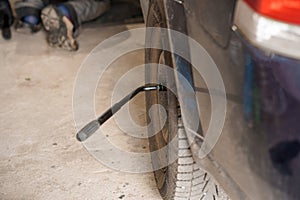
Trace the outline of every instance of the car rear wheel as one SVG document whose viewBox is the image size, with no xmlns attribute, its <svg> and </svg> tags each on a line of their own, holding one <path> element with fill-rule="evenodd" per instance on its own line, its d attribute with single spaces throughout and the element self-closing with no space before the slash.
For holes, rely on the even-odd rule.
<svg viewBox="0 0 300 200">
<path fill-rule="evenodd" d="M 151 152 L 157 152 L 151 154 L 152 162 L 156 183 L 162 198 L 166 200 L 193 199 L 210 200 L 224 200 L 228 198 L 224 192 L 215 183 L 210 175 L 199 167 L 194 161 L 181 118 L 180 107 L 175 94 L 167 88 L 166 91 L 152 91 L 146 93 L 146 102 L 148 117 L 149 147 Z M 145 76 L 147 82 L 161 83 L 169 88 L 174 86 L 173 78 L 174 74 L 170 74 L 168 70 L 162 70 L 159 64 L 167 66 L 173 67 L 171 53 L 160 49 L 146 49 L 145 56 L 146 67 Z M 166 20 L 162 1 L 151 1 L 149 8 L 149 12 L 147 20 L 147 27 L 157 27 L 166 28 Z M 147 41 L 165 43 L 162 39 L 161 33 L 147 33 Z M 166 119 L 164 125 L 159 119 L 163 118 L 163 112 L 157 107 L 153 109 L 154 105 L 159 105 L 163 107 L 166 115 Z M 175 148 L 168 148 L 171 142 L 175 144 Z M 168 149 L 165 151 L 158 151 L 164 148 Z M 174 160 L 174 153 L 176 157 Z"/>
</svg>

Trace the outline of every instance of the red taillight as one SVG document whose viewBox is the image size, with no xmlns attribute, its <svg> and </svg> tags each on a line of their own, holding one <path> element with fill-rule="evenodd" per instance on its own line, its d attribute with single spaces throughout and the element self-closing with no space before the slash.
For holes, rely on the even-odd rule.
<svg viewBox="0 0 300 200">
<path fill-rule="evenodd" d="M 262 15 L 266 16 L 282 21 L 295 24 L 300 25 L 300 0 L 243 0 L 249 5 L 257 12 Z"/>
</svg>

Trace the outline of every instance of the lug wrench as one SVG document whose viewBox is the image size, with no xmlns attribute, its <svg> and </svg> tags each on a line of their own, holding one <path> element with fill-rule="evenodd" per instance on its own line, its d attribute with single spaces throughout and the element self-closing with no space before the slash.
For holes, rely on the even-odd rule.
<svg viewBox="0 0 300 200">
<path fill-rule="evenodd" d="M 92 121 L 85 126 L 77 133 L 76 137 L 78 141 L 83 142 L 99 129 L 101 125 L 105 123 L 111 117 L 117 112 L 128 102 L 139 93 L 141 92 L 152 91 L 156 90 L 159 91 L 166 91 L 166 88 L 163 86 L 158 84 L 156 85 L 150 84 L 148 85 L 142 86 L 137 88 L 111 107 L 98 118 Z"/>
</svg>

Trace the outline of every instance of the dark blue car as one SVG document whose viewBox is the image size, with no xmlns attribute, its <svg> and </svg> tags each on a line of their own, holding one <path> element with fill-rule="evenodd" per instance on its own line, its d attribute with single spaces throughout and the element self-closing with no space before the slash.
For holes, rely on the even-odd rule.
<svg viewBox="0 0 300 200">
<path fill-rule="evenodd" d="M 146 42 L 151 48 L 146 48 L 146 81 L 166 85 L 168 89 L 164 91 L 152 91 L 146 94 L 147 111 L 158 103 L 166 109 L 164 113 L 157 109 L 152 109 L 149 115 L 149 142 L 152 153 L 152 162 L 157 185 L 163 199 L 174 200 L 184 199 L 219 200 L 227 199 L 238 200 L 300 200 L 300 194 L 300 0 L 142 0 L 141 2 L 147 27 L 156 27 L 147 31 Z M 212 83 L 219 81 L 218 74 L 210 74 L 205 70 L 212 65 L 203 66 L 205 71 L 197 70 L 192 60 L 210 60 L 206 57 L 211 58 L 219 73 L 225 90 L 222 90 Z M 197 42 L 206 51 L 207 55 L 195 51 L 191 42 Z M 162 69 L 159 65 L 170 66 L 172 73 Z M 161 119 L 165 113 L 167 117 L 165 123 L 161 124 Z M 224 118 L 214 118 L 215 115 L 225 113 Z M 208 130 L 216 135 L 215 139 L 208 134 Z M 219 136 L 217 126 L 221 124 L 222 128 Z M 181 34 L 189 37 L 176 38 Z M 217 99 L 213 108 L 213 97 Z M 210 138 L 212 142 L 204 143 Z"/>
</svg>

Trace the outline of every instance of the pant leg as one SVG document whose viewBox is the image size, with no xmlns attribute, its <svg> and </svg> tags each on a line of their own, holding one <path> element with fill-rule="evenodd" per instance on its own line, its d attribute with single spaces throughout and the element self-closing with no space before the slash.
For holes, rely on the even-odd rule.
<svg viewBox="0 0 300 200">
<path fill-rule="evenodd" d="M 14 17 L 13 15 L 11 6 L 9 1 L 7 0 L 0 0 L 0 30 L 3 26 L 7 26 L 10 27 L 13 23 Z"/>
<path fill-rule="evenodd" d="M 20 19 L 25 16 L 32 15 L 33 15 L 39 18 L 40 16 L 41 11 L 47 4 L 47 2 L 42 0 L 15 0 L 14 2 L 15 10 L 17 17 L 18 18 Z"/>
<path fill-rule="evenodd" d="M 77 16 L 77 20 L 79 24 L 82 24 L 84 22 L 86 22 L 94 19 L 105 13 L 110 7 L 110 0 L 75 0 L 64 3 L 73 7 L 75 12 Z"/>
</svg>

